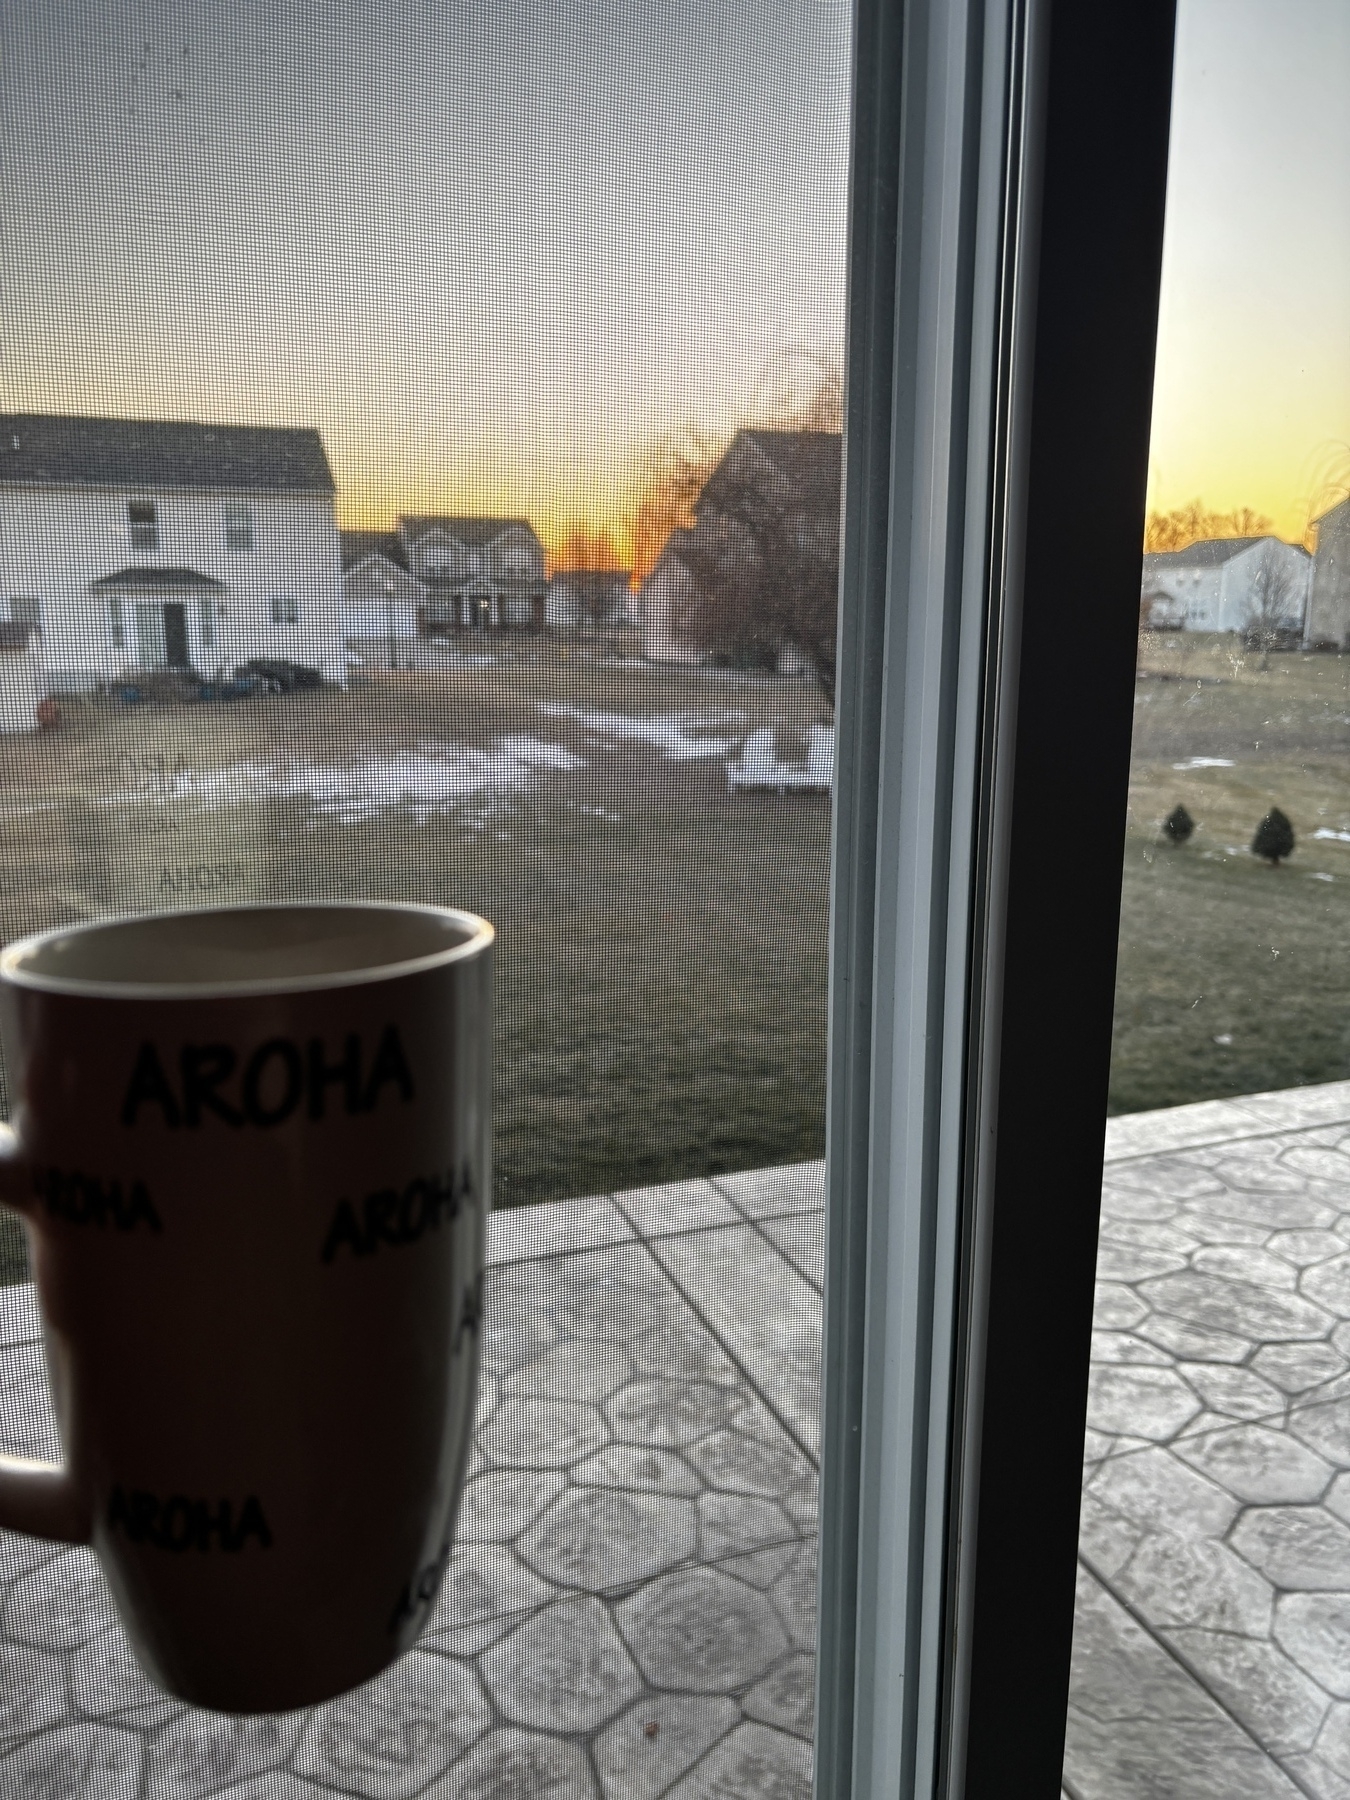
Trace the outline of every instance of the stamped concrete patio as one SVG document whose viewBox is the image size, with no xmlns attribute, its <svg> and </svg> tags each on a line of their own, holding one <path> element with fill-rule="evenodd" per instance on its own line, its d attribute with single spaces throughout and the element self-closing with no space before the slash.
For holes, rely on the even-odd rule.
<svg viewBox="0 0 1350 1800">
<path fill-rule="evenodd" d="M 334 1795 L 437 1800 L 796 1800 L 810 1792 L 822 1170 L 810 1164 L 499 1215 L 492 1223 L 486 1362 L 475 1460 L 455 1556 L 431 1625 L 417 1650 L 360 1693 L 303 1715 L 237 1720 L 188 1710 L 158 1694 L 135 1669 L 90 1556 L 0 1535 L 0 1797 L 309 1800 Z M 1110 1125 L 1066 1792 L 1076 1800 L 1350 1799 L 1350 1404 L 1350 1083 L 1121 1119 Z M 0 1290 L 0 1444 L 22 1453 L 55 1453 L 31 1289 Z"/>
</svg>

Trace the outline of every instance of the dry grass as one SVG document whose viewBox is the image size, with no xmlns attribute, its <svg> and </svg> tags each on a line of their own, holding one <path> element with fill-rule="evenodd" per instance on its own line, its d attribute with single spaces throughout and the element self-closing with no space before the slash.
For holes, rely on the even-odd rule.
<svg viewBox="0 0 1350 1800">
<path fill-rule="evenodd" d="M 1111 1110 L 1126 1111 L 1350 1076 L 1350 842 L 1313 836 L 1318 829 L 1350 831 L 1350 657 L 1272 655 L 1267 670 L 1227 638 L 1147 644 L 1141 657 L 1124 881 Z M 1273 870 L 1248 850 L 1257 822 L 1274 805 L 1290 816 L 1299 842 L 1291 861 Z M 1190 843 L 1173 849 L 1160 834 L 1161 820 L 1180 801 L 1198 824 Z M 1197 757 L 1232 766 L 1182 767 Z"/>
<path fill-rule="evenodd" d="M 56 734 L 0 740 L 0 931 L 7 938 L 44 925 L 175 900 L 163 887 L 164 869 L 224 870 L 223 899 L 338 897 L 425 899 L 468 906 L 499 928 L 495 1075 L 497 1203 L 511 1205 L 814 1156 L 823 1146 L 828 804 L 822 798 L 727 797 L 720 754 L 674 760 L 658 746 L 592 729 L 575 713 L 683 723 L 686 745 L 708 735 L 738 740 L 760 723 L 776 724 L 782 755 L 800 747 L 821 706 L 804 683 L 607 667 L 572 657 L 438 674 L 386 675 L 351 693 L 304 694 L 225 707 L 68 705 Z M 481 751 L 524 737 L 567 749 L 583 766 L 543 775 L 525 791 L 485 796 L 427 815 L 412 804 L 388 805 L 365 817 L 331 817 L 304 792 L 203 806 L 192 789 L 241 764 L 342 767 L 367 759 Z"/>
<path fill-rule="evenodd" d="M 0 740 L 0 931 L 5 935 L 133 905 L 164 904 L 163 869 L 201 864 L 232 875 L 222 898 L 363 896 L 451 901 L 485 913 L 499 928 L 496 1076 L 498 1203 L 509 1205 L 819 1155 L 823 1136 L 828 808 L 821 799 L 727 798 L 720 756 L 673 760 L 653 745 L 606 737 L 550 706 L 668 720 L 739 739 L 757 724 L 775 723 L 786 755 L 821 709 L 803 684 L 623 668 L 552 656 L 440 674 L 383 676 L 355 693 L 302 695 L 227 708 L 68 706 L 59 733 Z M 1265 672 L 1222 639 L 1147 645 L 1141 662 L 1124 886 L 1111 1110 L 1125 1111 L 1350 1075 L 1350 842 L 1313 837 L 1317 828 L 1350 832 L 1350 658 L 1277 655 Z M 249 761 L 340 765 L 432 749 L 483 749 L 523 735 L 566 748 L 585 765 L 521 792 L 423 817 L 407 804 L 343 822 L 301 793 L 202 807 L 180 792 L 185 781 Z M 1257 820 L 1274 804 L 1291 816 L 1299 845 L 1288 866 L 1270 870 L 1247 851 Z M 1168 847 L 1159 823 L 1179 800 L 1198 821 L 1189 845 Z M 1232 766 L 1174 767 L 1203 756 Z"/>
</svg>

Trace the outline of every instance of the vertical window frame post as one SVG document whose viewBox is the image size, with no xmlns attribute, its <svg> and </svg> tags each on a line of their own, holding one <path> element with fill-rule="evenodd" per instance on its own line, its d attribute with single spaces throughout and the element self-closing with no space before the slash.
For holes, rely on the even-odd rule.
<svg viewBox="0 0 1350 1800">
<path fill-rule="evenodd" d="M 860 0 L 855 47 L 846 457 L 831 972 L 817 1793 L 831 1800 L 1058 1793 L 1065 1714 L 1101 1144 L 1104 1121 L 1169 113 L 1174 0 L 1107 0 L 1085 9 L 1057 0 Z M 1106 771 L 1091 817 L 1084 878 L 1037 860 L 1028 781 L 1047 772 L 1045 716 L 1066 676 L 1063 650 L 1047 656 L 1047 623 L 1063 613 L 1046 534 L 1055 479 L 1084 494 L 1084 427 L 1108 441 L 1092 516 L 1103 523 L 1102 620 L 1088 623 L 1074 787 Z M 1031 1205 L 1044 1098 L 1028 1130 L 1029 1054 L 1051 1033 L 1070 1068 L 1060 1091 L 1080 1113 L 1063 1154 L 1050 1153 L 1056 1213 L 1074 1215 L 1062 1257 Z M 1026 1010 L 1036 897 L 1053 878 L 1059 927 L 1079 913 L 1073 967 L 1080 982 L 1051 1022 Z M 1009 1502 L 1030 1456 L 1037 1506 Z M 1039 1316 L 1017 1345 L 1017 1318 L 1029 1292 Z M 1084 389 L 1085 349 L 1112 366 Z M 1042 1374 L 1055 1398 L 1049 1417 L 1034 1406 Z M 1081 204 L 1094 181 L 1106 204 Z"/>
</svg>

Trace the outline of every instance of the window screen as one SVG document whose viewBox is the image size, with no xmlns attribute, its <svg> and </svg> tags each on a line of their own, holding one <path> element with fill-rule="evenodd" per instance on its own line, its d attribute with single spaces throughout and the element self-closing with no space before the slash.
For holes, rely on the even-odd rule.
<svg viewBox="0 0 1350 1800">
<path fill-rule="evenodd" d="M 438 900 L 482 912 L 497 926 L 496 1187 L 480 1429 L 462 1527 L 424 1646 L 371 1688 L 306 1717 L 230 1722 L 166 1703 L 137 1672 L 91 1557 L 11 1537 L 0 1551 L 0 1794 L 210 1791 L 257 1777 L 338 1794 L 604 1794 L 809 1791 L 826 932 L 838 560 L 848 15 L 845 5 L 510 0 L 493 8 L 140 2 L 129 11 L 72 0 L 9 12 L 0 67 L 9 310 L 0 459 L 0 593 L 28 596 L 42 627 L 0 643 L 0 927 L 4 937 L 114 912 L 327 896 Z M 0 1429 L 10 1450 L 56 1450 L 23 1243 L 8 1231 L 0 1303 Z"/>
</svg>

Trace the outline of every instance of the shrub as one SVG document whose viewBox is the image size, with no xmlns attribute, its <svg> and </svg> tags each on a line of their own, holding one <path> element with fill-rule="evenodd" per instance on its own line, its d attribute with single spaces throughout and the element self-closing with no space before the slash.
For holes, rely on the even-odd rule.
<svg viewBox="0 0 1350 1800">
<path fill-rule="evenodd" d="M 1195 828 L 1195 822 L 1183 804 L 1177 804 L 1163 822 L 1163 832 L 1172 843 L 1179 844 L 1186 842 L 1191 836 Z"/>
<path fill-rule="evenodd" d="M 1291 824 L 1286 815 L 1277 808 L 1272 808 L 1258 825 L 1250 848 L 1253 854 L 1266 860 L 1274 866 L 1292 853 L 1295 847 L 1295 835 Z"/>
</svg>

